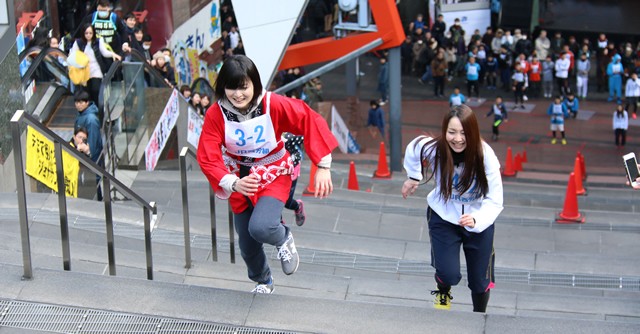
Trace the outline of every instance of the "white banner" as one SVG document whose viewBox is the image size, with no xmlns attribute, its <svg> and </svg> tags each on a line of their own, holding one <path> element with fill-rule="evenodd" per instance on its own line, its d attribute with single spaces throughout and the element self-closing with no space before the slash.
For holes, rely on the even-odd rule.
<svg viewBox="0 0 640 334">
<path fill-rule="evenodd" d="M 337 140 L 339 145 L 339 149 L 340 149 L 342 153 L 348 153 L 349 135 L 349 131 L 345 123 L 339 114 L 334 106 L 332 106 L 331 117 L 331 130 L 333 134 Z"/>
<path fill-rule="evenodd" d="M 179 113 L 178 100 L 178 91 L 174 89 L 154 130 L 145 149 L 145 165 L 147 171 L 153 171 L 157 164 L 159 157 L 165 146 L 172 130 L 174 128 L 178 118 Z"/>
<path fill-rule="evenodd" d="M 188 107 L 188 120 L 187 139 L 188 143 L 192 145 L 193 147 L 197 149 L 200 136 L 204 122 L 204 119 L 198 115 L 198 113 L 192 107 Z"/>
<path fill-rule="evenodd" d="M 485 33 L 487 27 L 491 25 L 491 14 L 490 9 L 478 9 L 474 10 L 455 11 L 447 12 L 442 12 L 443 18 L 446 24 L 447 30 L 453 25 L 456 18 L 460 18 L 461 25 L 465 32 L 465 44 L 469 43 L 475 29 L 479 29 L 481 34 Z"/>
</svg>

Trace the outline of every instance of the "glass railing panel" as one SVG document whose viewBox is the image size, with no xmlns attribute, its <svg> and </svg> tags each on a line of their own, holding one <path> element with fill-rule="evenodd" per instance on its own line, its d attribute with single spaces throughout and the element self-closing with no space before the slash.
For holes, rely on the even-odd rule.
<svg viewBox="0 0 640 334">
<path fill-rule="evenodd" d="M 21 80 L 19 69 L 19 57 L 15 44 L 0 63 L 0 147 L 0 165 L 4 165 L 5 160 L 9 155 L 12 149 L 12 143 L 10 127 L 10 120 L 15 111 L 24 108 L 25 102 L 24 95 L 22 91 Z"/>
</svg>

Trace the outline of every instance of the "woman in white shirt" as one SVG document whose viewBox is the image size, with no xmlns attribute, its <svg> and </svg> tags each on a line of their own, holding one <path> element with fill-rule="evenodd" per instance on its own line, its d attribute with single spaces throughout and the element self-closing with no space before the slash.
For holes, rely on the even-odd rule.
<svg viewBox="0 0 640 334">
<path fill-rule="evenodd" d="M 624 108 L 622 104 L 618 104 L 616 110 L 613 115 L 613 127 L 615 138 L 615 143 L 618 148 L 622 148 L 626 143 L 626 134 L 628 127 L 628 112 Z"/>
<path fill-rule="evenodd" d="M 101 38 L 97 38 L 94 27 L 89 23 L 82 26 L 83 36 L 75 41 L 70 51 L 70 58 L 74 59 L 74 53 L 78 51 L 84 52 L 89 60 L 90 78 L 84 87 L 88 92 L 93 102 L 99 107 L 99 95 L 100 87 L 104 74 L 108 71 L 110 62 L 107 61 L 110 59 L 120 61 L 121 57 L 114 52 L 108 49 L 108 44 Z"/>
<path fill-rule="evenodd" d="M 451 293 L 451 286 L 458 284 L 461 279 L 460 266 L 460 247 L 464 250 L 467 266 L 467 279 L 472 298 L 474 312 L 485 312 L 489 298 L 489 291 L 494 285 L 493 267 L 494 263 L 493 239 L 494 233 L 494 222 L 503 208 L 503 193 L 499 162 L 494 152 L 488 144 L 481 139 L 477 120 L 473 111 L 467 105 L 460 105 L 452 108 L 445 116 L 442 123 L 440 136 L 434 138 L 419 136 L 407 145 L 403 164 L 409 178 L 403 183 L 402 194 L 405 198 L 414 193 L 418 186 L 433 178 L 436 187 L 427 195 L 427 217 L 431 242 L 432 266 L 436 269 L 435 278 L 438 289 L 430 293 L 435 296 L 434 307 L 438 309 L 450 309 Z"/>
</svg>

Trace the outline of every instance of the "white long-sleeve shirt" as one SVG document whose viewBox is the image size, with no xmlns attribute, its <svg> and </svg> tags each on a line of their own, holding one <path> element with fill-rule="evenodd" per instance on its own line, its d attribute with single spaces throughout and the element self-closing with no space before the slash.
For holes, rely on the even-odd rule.
<svg viewBox="0 0 640 334">
<path fill-rule="evenodd" d="M 620 129 L 627 130 L 628 128 L 628 113 L 625 109 L 622 116 L 620 118 L 617 114 L 617 110 L 613 115 L 613 130 Z"/>
<path fill-rule="evenodd" d="M 555 63 L 555 67 L 556 77 L 559 78 L 564 78 L 562 79 L 568 78 L 568 73 L 570 66 L 570 61 L 566 56 L 565 58 L 561 58 L 556 61 Z"/>
<path fill-rule="evenodd" d="M 640 79 L 636 79 L 636 80 L 629 78 L 626 83 L 625 90 L 625 96 L 628 97 L 640 97 Z"/>
<path fill-rule="evenodd" d="M 492 148 L 487 143 L 482 142 L 484 157 L 484 164 L 488 185 L 488 193 L 483 197 L 478 197 L 475 193 L 467 191 L 461 194 L 454 187 L 451 197 L 446 201 L 440 196 L 439 171 L 435 171 L 433 179 L 435 180 L 435 188 L 428 194 L 427 199 L 428 206 L 447 222 L 457 225 L 461 214 L 470 214 L 475 220 L 475 226 L 472 228 L 465 226 L 466 230 L 476 233 L 480 233 L 493 224 L 496 219 L 503 209 L 503 190 L 500 172 L 500 164 Z M 434 166 L 435 148 L 433 143 L 424 150 L 425 154 L 421 155 L 423 146 L 433 138 L 421 136 L 410 142 L 405 150 L 404 165 L 408 177 L 417 180 L 422 180 L 422 159 L 429 160 L 429 166 Z M 454 179 L 462 174 L 465 164 L 461 163 L 454 167 Z M 472 189 L 476 187 L 475 183 L 469 188 Z"/>
</svg>

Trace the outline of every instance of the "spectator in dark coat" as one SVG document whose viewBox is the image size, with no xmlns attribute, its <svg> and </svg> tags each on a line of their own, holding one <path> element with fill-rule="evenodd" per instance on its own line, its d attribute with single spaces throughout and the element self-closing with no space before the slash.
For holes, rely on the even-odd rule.
<svg viewBox="0 0 640 334">
<path fill-rule="evenodd" d="M 435 23 L 433 25 L 431 30 L 434 38 L 435 38 L 439 45 L 442 45 L 445 37 L 446 25 L 444 21 L 443 15 L 439 14 L 437 18 Z"/>
</svg>

